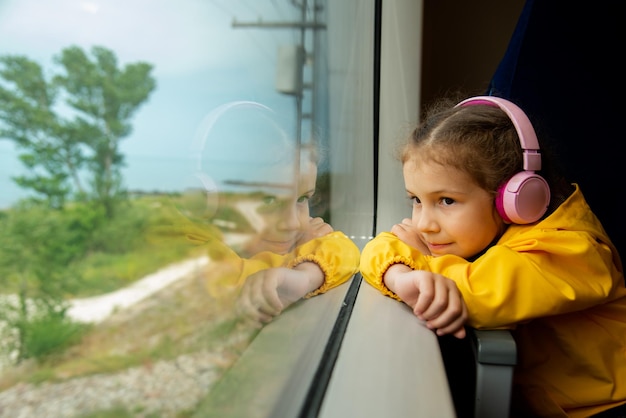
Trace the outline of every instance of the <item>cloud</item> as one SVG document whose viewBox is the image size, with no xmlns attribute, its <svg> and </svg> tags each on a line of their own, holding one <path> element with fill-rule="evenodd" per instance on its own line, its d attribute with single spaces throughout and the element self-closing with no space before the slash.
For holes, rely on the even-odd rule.
<svg viewBox="0 0 626 418">
<path fill-rule="evenodd" d="M 87 1 L 65 0 L 44 1 L 34 0 L 7 0 L 0 8 L 0 49 L 6 53 L 25 53 L 45 65 L 52 62 L 52 57 L 69 45 L 77 45 L 87 49 L 94 45 L 100 45 L 113 50 L 121 62 L 145 61 L 154 64 L 157 74 L 166 76 L 187 74 L 209 68 L 215 69 L 240 67 L 254 58 L 259 65 L 259 54 L 267 54 L 268 65 L 274 63 L 275 48 L 268 45 L 267 39 L 288 42 L 287 31 L 271 31 L 259 29 L 232 29 L 232 19 L 251 20 L 251 10 L 245 7 L 245 2 L 232 1 L 222 4 L 205 0 L 184 0 L 180 1 L 160 0 L 97 0 Z M 272 6 L 265 2 L 263 10 L 254 10 L 252 14 L 263 13 L 264 19 L 270 19 L 277 13 Z"/>
<path fill-rule="evenodd" d="M 79 2 L 79 7 L 83 10 L 89 13 L 93 13 L 93 14 L 97 13 L 100 8 L 99 4 L 92 2 Z"/>
</svg>

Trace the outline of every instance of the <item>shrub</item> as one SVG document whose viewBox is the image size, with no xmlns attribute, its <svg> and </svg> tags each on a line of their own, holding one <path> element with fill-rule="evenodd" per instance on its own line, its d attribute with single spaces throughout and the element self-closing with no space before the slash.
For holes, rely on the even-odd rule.
<svg viewBox="0 0 626 418">
<path fill-rule="evenodd" d="M 79 341 L 86 330 L 87 326 L 83 324 L 75 322 L 65 314 L 65 310 L 54 310 L 50 309 L 36 314 L 34 318 L 20 319 L 15 326 L 20 330 L 21 338 L 19 353 L 19 360 L 34 359 L 40 362 L 49 357 L 62 351 L 71 345 Z"/>
</svg>

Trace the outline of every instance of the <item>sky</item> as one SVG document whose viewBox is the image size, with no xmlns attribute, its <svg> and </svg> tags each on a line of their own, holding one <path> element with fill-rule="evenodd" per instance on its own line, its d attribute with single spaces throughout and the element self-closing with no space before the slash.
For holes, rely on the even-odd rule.
<svg viewBox="0 0 626 418">
<path fill-rule="evenodd" d="M 126 187 L 131 190 L 160 191 L 180 190 L 189 179 L 190 168 L 197 160 L 193 146 L 207 117 L 221 105 L 235 101 L 255 101 L 270 107 L 283 116 L 294 113 L 294 97 L 276 92 L 275 84 L 277 51 L 279 46 L 297 42 L 296 31 L 282 29 L 234 27 L 233 22 L 283 21 L 292 20 L 299 13 L 288 0 L 99 0 L 87 1 L 65 0 L 0 0 L 0 55 L 24 55 L 42 65 L 48 74 L 56 73 L 53 59 L 63 48 L 76 45 L 88 52 L 92 46 L 104 46 L 116 54 L 119 66 L 140 61 L 151 63 L 157 88 L 131 120 L 133 132 L 121 141 L 121 150 L 127 161 L 123 173 Z M 27 193 L 12 182 L 11 177 L 24 172 L 13 143 L 0 137 L 0 208 L 8 207 Z M 212 173 L 215 177 L 230 178 L 246 167 L 223 164 L 219 173 Z M 232 148 L 218 151 L 213 143 L 211 152 L 234 153 L 243 146 L 235 141 L 222 141 L 219 146 Z"/>
</svg>

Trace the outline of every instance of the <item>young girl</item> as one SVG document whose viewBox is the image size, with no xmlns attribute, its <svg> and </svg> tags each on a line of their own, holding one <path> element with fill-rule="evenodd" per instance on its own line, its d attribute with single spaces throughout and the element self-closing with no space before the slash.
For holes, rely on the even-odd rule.
<svg viewBox="0 0 626 418">
<path fill-rule="evenodd" d="M 455 104 L 444 103 L 432 111 L 412 134 L 400 156 L 407 193 L 413 204 L 412 216 L 370 241 L 362 251 L 360 269 L 365 280 L 385 294 L 409 305 L 416 316 L 439 335 L 451 334 L 459 338 L 465 337 L 464 325 L 482 329 L 497 328 L 511 329 L 517 344 L 518 362 L 514 376 L 512 413 L 520 416 L 587 417 L 610 409 L 612 416 L 623 416 L 626 402 L 626 290 L 620 257 L 602 226 L 587 204 L 578 186 L 562 181 L 540 150 L 532 125 L 522 110 L 510 101 L 490 96 L 478 96 Z"/>
</svg>

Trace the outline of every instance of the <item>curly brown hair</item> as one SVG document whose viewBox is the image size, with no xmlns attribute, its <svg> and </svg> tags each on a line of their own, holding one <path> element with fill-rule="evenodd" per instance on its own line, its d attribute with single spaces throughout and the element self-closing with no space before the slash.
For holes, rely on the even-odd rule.
<svg viewBox="0 0 626 418">
<path fill-rule="evenodd" d="M 477 185 L 495 196 L 499 187 L 515 174 L 523 170 L 523 154 L 518 134 L 512 121 L 504 111 L 497 107 L 486 105 L 477 105 L 462 107 L 455 107 L 458 102 L 451 98 L 443 98 L 431 104 L 425 113 L 420 124 L 413 130 L 405 144 L 399 151 L 398 159 L 404 164 L 408 160 L 435 162 L 442 165 L 453 167 L 468 174 Z M 572 191 L 571 186 L 557 172 L 542 147 L 542 170 L 540 174 L 545 178 L 553 191 L 549 213 L 565 199 Z"/>
</svg>

